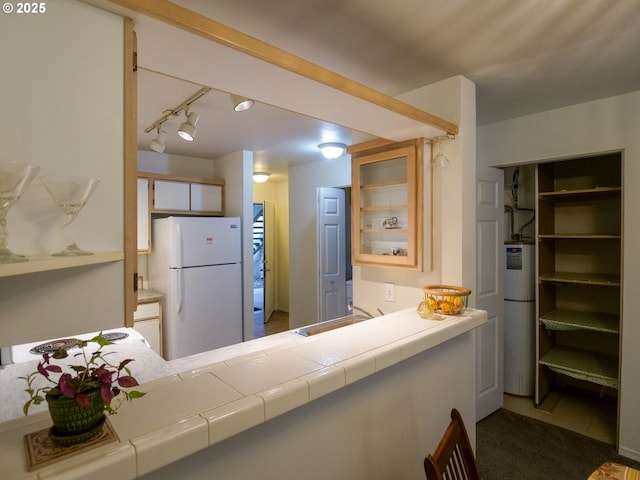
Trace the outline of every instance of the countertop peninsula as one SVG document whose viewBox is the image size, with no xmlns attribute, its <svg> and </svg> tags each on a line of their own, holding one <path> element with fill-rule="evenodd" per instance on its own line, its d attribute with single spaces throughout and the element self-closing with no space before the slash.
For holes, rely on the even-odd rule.
<svg viewBox="0 0 640 480">
<path fill-rule="evenodd" d="M 305 418 L 313 422 L 316 415 L 322 415 L 323 420 L 345 414 L 326 411 L 326 403 L 344 397 L 344 410 L 350 410 L 360 390 L 375 381 L 415 383 L 415 373 L 404 379 L 414 368 L 425 372 L 424 380 L 433 374 L 451 377 L 451 393 L 445 387 L 438 396 L 438 413 L 462 395 L 462 412 L 474 415 L 475 365 L 455 365 L 457 358 L 464 364 L 473 362 L 475 357 L 475 338 L 465 336 L 486 321 L 486 312 L 467 308 L 463 315 L 447 317 L 443 320 L 424 320 L 411 308 L 306 338 L 290 331 L 167 362 L 165 375 L 141 385 L 148 395 L 122 407 L 109 421 L 119 440 L 76 455 L 33 472 L 26 471 L 23 435 L 51 426 L 47 411 L 0 424 L 0 461 L 3 465 L 3 476 L 8 479 L 81 478 L 136 478 L 149 474 L 158 478 L 171 478 L 171 469 L 180 468 L 181 461 L 208 462 L 207 451 L 212 448 L 224 449 L 240 435 L 250 452 L 252 442 L 264 442 L 261 428 L 276 428 L 291 421 L 294 429 L 302 428 L 295 412 L 306 411 Z M 270 432 L 272 438 L 282 435 L 294 441 L 297 435 Z M 381 401 L 390 389 L 386 388 L 376 395 L 376 401 Z M 434 428 L 446 425 L 447 418 L 439 419 Z M 400 406 L 406 400 L 404 395 L 397 398 Z M 439 366 L 436 372 L 431 372 L 435 362 Z M 413 398 L 414 394 L 407 391 L 406 398 Z M 298 468 L 293 461 L 287 468 Z M 218 469 L 232 468 L 225 463 Z M 419 391 L 433 392 L 420 386 Z M 417 412 L 416 419 L 426 414 Z"/>
</svg>

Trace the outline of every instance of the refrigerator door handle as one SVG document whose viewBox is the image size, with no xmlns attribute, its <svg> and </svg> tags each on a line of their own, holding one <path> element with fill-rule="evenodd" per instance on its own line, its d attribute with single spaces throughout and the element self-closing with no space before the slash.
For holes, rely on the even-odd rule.
<svg viewBox="0 0 640 480">
<path fill-rule="evenodd" d="M 180 224 L 178 223 L 176 226 L 177 232 L 176 230 L 177 238 L 177 248 L 176 252 L 179 254 L 178 262 L 177 266 L 182 267 L 184 267 L 184 261 L 183 257 L 184 257 L 183 253 L 184 251 L 183 238 L 183 234 L 182 229 Z"/>
<path fill-rule="evenodd" d="M 183 294 L 183 273 L 182 269 L 177 269 L 176 273 L 177 275 L 177 284 L 176 313 L 179 314 L 182 312 Z"/>
</svg>

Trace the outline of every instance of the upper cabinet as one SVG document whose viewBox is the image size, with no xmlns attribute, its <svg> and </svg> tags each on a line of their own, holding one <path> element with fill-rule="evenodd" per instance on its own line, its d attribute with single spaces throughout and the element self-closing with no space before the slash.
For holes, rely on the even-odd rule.
<svg viewBox="0 0 640 480">
<path fill-rule="evenodd" d="M 148 178 L 150 191 L 150 213 L 173 213 L 216 216 L 224 216 L 224 181 L 209 179 L 195 178 L 156 174 L 144 174 L 140 173 L 138 178 Z"/>
<path fill-rule="evenodd" d="M 398 143 L 374 141 L 352 146 L 348 150 L 352 157 L 352 203 L 353 207 L 352 230 L 352 265 L 388 267 L 420 271 L 423 267 L 423 162 L 424 140 L 419 139 Z"/>
<path fill-rule="evenodd" d="M 146 253 L 150 251 L 151 240 L 150 236 L 151 214 L 164 214 L 214 216 L 224 216 L 224 181 L 216 180 L 147 173 L 139 172 L 138 177 L 138 253 Z"/>
</svg>

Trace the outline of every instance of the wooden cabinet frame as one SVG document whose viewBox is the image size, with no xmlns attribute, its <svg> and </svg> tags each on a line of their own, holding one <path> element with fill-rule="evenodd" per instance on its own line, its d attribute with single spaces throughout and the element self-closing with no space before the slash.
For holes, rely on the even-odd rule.
<svg viewBox="0 0 640 480">
<path fill-rule="evenodd" d="M 352 156 L 352 265 L 386 267 L 419 271 L 423 271 L 423 167 L 424 139 L 419 139 L 398 143 L 376 140 L 353 146 L 348 149 Z M 378 178 L 374 182 L 363 177 L 363 170 L 375 173 L 377 166 L 394 161 L 406 162 L 404 168 L 404 175 L 396 178 Z M 399 203 L 391 200 L 386 204 L 364 204 L 363 197 L 367 195 L 367 191 L 374 191 L 392 198 L 394 189 L 406 189 L 406 203 Z M 404 220 L 401 225 L 390 227 L 379 221 L 374 225 L 363 225 L 363 219 L 368 218 L 379 220 L 378 215 L 392 219 L 402 216 Z M 367 243 L 365 236 L 382 239 L 388 237 L 389 241 L 379 240 L 378 244 L 393 245 L 395 241 L 401 247 L 395 248 L 373 247 L 377 240 L 369 242 L 371 248 L 363 248 Z M 381 177 L 386 175 L 380 171 Z"/>
</svg>

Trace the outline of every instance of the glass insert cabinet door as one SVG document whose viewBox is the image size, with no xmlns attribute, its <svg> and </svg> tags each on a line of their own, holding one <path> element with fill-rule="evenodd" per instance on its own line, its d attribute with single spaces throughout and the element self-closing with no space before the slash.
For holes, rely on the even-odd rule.
<svg viewBox="0 0 640 480">
<path fill-rule="evenodd" d="M 407 142 L 397 143 L 388 143 L 371 148 L 352 146 L 350 152 L 352 156 L 352 197 L 353 211 L 352 228 L 353 264 L 361 266 L 380 266 L 422 271 L 422 254 L 423 180 L 422 163 L 424 144 L 423 138 Z"/>
</svg>

